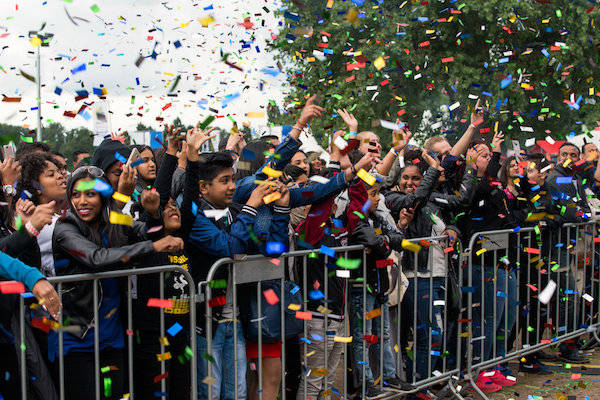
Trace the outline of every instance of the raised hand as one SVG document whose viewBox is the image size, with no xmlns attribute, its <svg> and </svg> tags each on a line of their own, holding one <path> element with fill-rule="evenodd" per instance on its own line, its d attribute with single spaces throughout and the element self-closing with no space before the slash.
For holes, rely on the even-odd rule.
<svg viewBox="0 0 600 400">
<path fill-rule="evenodd" d="M 422 149 L 422 155 L 423 159 L 427 162 L 429 166 L 438 169 L 439 171 L 443 171 L 443 169 L 440 165 L 440 161 L 436 158 L 435 158 L 428 154 L 425 150 L 426 149 Z"/>
<path fill-rule="evenodd" d="M 15 182 L 19 179 L 21 170 L 20 162 L 15 161 L 13 157 L 7 157 L 0 165 L 0 172 L 2 179 L 2 185 L 8 185 L 13 186 Z"/>
<path fill-rule="evenodd" d="M 400 211 L 399 216 L 398 226 L 403 232 L 406 228 L 412 221 L 414 217 L 414 209 L 412 208 L 404 208 Z"/>
<path fill-rule="evenodd" d="M 297 120 L 300 125 L 305 126 L 310 123 L 311 120 L 315 117 L 321 117 L 325 109 L 317 105 L 313 104 L 317 97 L 316 93 L 308 99 L 301 113 L 301 117 Z"/>
<path fill-rule="evenodd" d="M 480 107 L 480 100 L 482 99 L 478 99 L 477 103 L 471 114 L 471 121 L 472 125 L 475 121 L 482 120 L 483 120 L 484 115 L 484 111 L 482 107 Z"/>
<path fill-rule="evenodd" d="M 198 153 L 203 144 L 212 138 L 216 137 L 216 134 L 212 135 L 211 136 L 211 132 L 216 128 L 213 127 L 206 131 L 199 129 L 201 122 L 198 122 L 195 128 L 193 128 L 187 131 L 186 139 L 187 147 L 187 156 L 189 161 L 198 161 Z"/>
<path fill-rule="evenodd" d="M 502 131 L 498 131 L 500 132 L 495 133 L 492 140 L 492 151 L 496 153 L 501 153 L 501 148 L 502 144 L 504 141 L 504 134 Z"/>
<path fill-rule="evenodd" d="M 168 143 L 167 148 L 167 153 L 172 155 L 176 155 L 177 151 L 178 151 L 180 138 L 179 134 L 182 128 L 175 129 L 173 124 L 171 125 L 165 124 L 165 134 L 167 138 Z"/>
<path fill-rule="evenodd" d="M 44 226 L 50 224 L 52 220 L 54 214 L 55 200 L 45 204 L 38 205 L 33 212 L 29 220 L 31 224 L 38 232 L 42 230 Z"/>
<path fill-rule="evenodd" d="M 392 144 L 395 151 L 398 152 L 402 151 L 408 144 L 413 134 L 406 128 L 402 128 L 401 130 L 397 131 L 393 131 L 393 140 Z M 401 121 L 397 120 L 396 123 L 397 124 Z"/>
<path fill-rule="evenodd" d="M 373 153 L 371 152 L 367 152 L 355 165 L 355 170 L 358 171 L 363 168 L 366 172 L 367 171 L 371 170 L 374 166 L 381 162 L 379 158 Z"/>
<path fill-rule="evenodd" d="M 124 164 L 122 168 L 122 172 L 119 178 L 118 185 L 118 192 L 127 196 L 131 196 L 135 189 L 137 177 L 137 169 L 126 164 Z"/>
<path fill-rule="evenodd" d="M 356 119 L 353 114 L 349 113 L 345 108 L 343 109 L 338 109 L 337 111 L 340 116 L 346 124 L 347 125 L 350 132 L 352 132 L 357 133 L 358 125 L 358 123 Z"/>
<path fill-rule="evenodd" d="M 156 189 L 150 190 L 144 190 L 141 194 L 140 200 L 142 206 L 146 211 L 150 215 L 155 218 L 158 218 L 159 214 L 158 210 L 160 205 L 160 196 Z"/>
</svg>

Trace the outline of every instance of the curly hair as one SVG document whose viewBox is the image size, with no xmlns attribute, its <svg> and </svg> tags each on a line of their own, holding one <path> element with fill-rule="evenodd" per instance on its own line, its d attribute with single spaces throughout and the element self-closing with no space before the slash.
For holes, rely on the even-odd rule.
<svg viewBox="0 0 600 400">
<path fill-rule="evenodd" d="M 58 167 L 58 161 L 49 153 L 43 153 L 35 152 L 24 155 L 20 161 L 21 169 L 21 174 L 16 186 L 16 196 L 14 196 L 15 202 L 24 195 L 36 205 L 40 205 L 40 197 L 43 191 L 41 184 L 39 182 L 39 178 L 47 167 L 47 162 L 50 162 L 54 164 Z"/>
</svg>

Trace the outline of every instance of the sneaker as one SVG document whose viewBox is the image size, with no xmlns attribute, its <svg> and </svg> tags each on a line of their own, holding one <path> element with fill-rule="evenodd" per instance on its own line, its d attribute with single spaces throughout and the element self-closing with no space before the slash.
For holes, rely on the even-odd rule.
<svg viewBox="0 0 600 400">
<path fill-rule="evenodd" d="M 512 376 L 508 376 L 502 375 L 504 374 L 497 370 L 492 373 L 494 374 L 489 376 L 489 379 L 494 383 L 501 386 L 511 386 L 516 384 L 516 378 Z"/>
<path fill-rule="evenodd" d="M 403 381 L 397 377 L 394 377 L 390 378 L 384 378 L 384 386 L 403 391 L 408 391 L 414 388 L 413 387 L 413 386 Z"/>
<path fill-rule="evenodd" d="M 552 375 L 555 373 L 541 362 L 537 361 L 538 362 L 521 362 L 520 364 L 519 371 L 529 373 L 541 375 Z"/>
<path fill-rule="evenodd" d="M 379 386 L 376 386 L 371 383 L 370 382 L 367 386 L 365 396 L 366 399 L 373 400 L 381 398 L 389 394 L 379 388 Z"/>
<path fill-rule="evenodd" d="M 487 376 L 484 376 L 489 373 L 487 371 L 483 371 L 478 377 L 475 384 L 483 393 L 491 393 L 500 391 L 503 387 L 495 383 Z"/>
<path fill-rule="evenodd" d="M 582 364 L 589 363 L 590 359 L 579 353 L 579 351 L 575 350 L 570 350 L 568 351 L 560 354 L 560 359 L 563 361 L 570 363 L 578 364 Z"/>
</svg>

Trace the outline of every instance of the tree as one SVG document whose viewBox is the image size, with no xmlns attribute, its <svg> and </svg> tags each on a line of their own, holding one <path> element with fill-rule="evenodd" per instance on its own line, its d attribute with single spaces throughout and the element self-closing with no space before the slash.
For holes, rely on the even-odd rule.
<svg viewBox="0 0 600 400">
<path fill-rule="evenodd" d="M 483 137 L 489 137 L 494 130 L 504 130 L 509 136 L 538 138 L 550 135 L 556 138 L 597 125 L 596 82 L 600 77 L 598 65 L 600 59 L 596 45 L 594 19 L 598 11 L 583 1 L 490 0 L 485 2 L 409 1 L 358 0 L 344 1 L 303 0 L 288 2 L 288 9 L 282 12 L 285 23 L 270 48 L 286 68 L 291 88 L 282 110 L 269 106 L 270 122 L 293 124 L 306 97 L 315 92 L 323 97 L 327 116 L 313 122 L 313 132 L 318 137 L 334 129 L 346 129 L 334 111 L 338 108 L 346 108 L 355 114 L 362 130 L 374 130 L 388 140 L 391 132 L 378 126 L 380 119 L 394 122 L 398 117 L 414 130 L 420 127 L 424 111 L 431 111 L 428 125 L 422 127 L 422 137 L 441 133 L 452 136 L 463 133 L 476 98 L 481 98 L 489 110 L 488 122 L 480 127 Z"/>
</svg>

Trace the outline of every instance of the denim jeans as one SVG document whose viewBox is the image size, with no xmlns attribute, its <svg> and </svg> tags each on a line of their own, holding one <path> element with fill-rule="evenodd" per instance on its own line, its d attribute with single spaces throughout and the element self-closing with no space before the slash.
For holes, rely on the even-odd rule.
<svg viewBox="0 0 600 400">
<path fill-rule="evenodd" d="M 377 336 L 377 343 L 373 344 L 377 359 L 372 361 L 379 363 L 379 356 L 381 353 L 380 343 L 383 342 L 383 379 L 396 377 L 395 359 L 390 340 L 390 330 L 389 311 L 386 298 L 381 305 L 376 297 L 368 293 L 366 296 L 366 304 L 363 305 L 363 296 L 362 291 L 356 291 L 352 290 L 352 319 L 351 319 L 353 334 L 352 349 L 354 357 L 355 369 L 358 374 L 358 379 L 362 382 L 363 366 L 365 371 L 365 380 L 370 383 L 374 381 L 372 369 L 370 368 L 368 355 L 369 351 L 365 348 L 366 359 L 363 364 L 363 348 L 364 344 L 363 331 L 363 315 L 377 308 L 381 309 L 382 315 L 365 321 L 365 335 L 372 335 Z M 381 318 L 383 318 L 383 332 L 381 332 Z"/>
<path fill-rule="evenodd" d="M 219 323 L 212 340 L 212 348 L 210 354 L 214 360 L 212 363 L 212 375 L 215 380 L 212 386 L 212 400 L 227 399 L 225 400 L 235 399 L 235 393 L 234 388 L 235 382 L 235 370 L 234 365 L 237 364 L 237 390 L 239 399 L 246 399 L 246 359 L 245 340 L 240 322 L 237 325 L 237 344 L 234 343 L 234 323 L 231 321 L 227 322 Z M 202 382 L 208 374 L 208 361 L 204 356 L 207 351 L 206 338 L 197 334 L 197 372 L 199 392 L 199 399 L 203 400 L 208 399 L 208 385 Z M 237 363 L 234 357 L 234 346 L 237 346 Z"/>
<path fill-rule="evenodd" d="M 324 368 L 329 372 L 326 377 L 317 376 L 312 373 L 308 374 L 302 374 L 301 380 L 297 394 L 297 400 L 303 400 L 307 398 L 317 399 L 320 393 L 324 391 L 326 385 L 329 390 L 334 386 L 338 366 L 344 347 L 344 343 L 334 341 L 335 336 L 344 336 L 344 322 L 340 320 L 328 319 L 328 325 L 326 330 L 324 324 L 324 319 L 313 317 L 313 319 L 306 321 L 307 333 L 307 337 L 312 338 L 311 343 L 306 345 L 306 354 L 313 354 L 309 357 L 306 357 L 304 362 L 307 371 Z M 320 341 L 314 340 L 313 334 L 323 338 L 327 337 L 327 348 L 325 349 L 325 341 Z M 325 365 L 325 351 L 327 352 L 327 365 Z M 304 393 L 304 385 L 306 381 L 306 393 Z"/>
<path fill-rule="evenodd" d="M 413 351 L 414 361 L 409 358 L 406 359 L 406 371 L 409 382 L 425 379 L 431 376 L 431 372 L 436 369 L 436 364 L 442 352 L 443 347 L 444 327 L 443 317 L 445 309 L 440 305 L 433 306 L 436 300 L 445 300 L 444 278 L 431 278 L 431 289 L 429 278 L 409 278 L 409 285 L 402 303 L 402 311 L 406 315 L 412 327 L 415 322 L 415 308 L 416 310 L 416 331 L 413 331 L 413 339 L 408 339 L 414 343 Z M 413 376 L 413 364 L 416 364 L 416 376 Z M 430 334 L 431 338 L 431 349 L 430 346 Z"/>
<path fill-rule="evenodd" d="M 489 360 L 492 355 L 494 340 L 503 314 L 506 296 L 498 292 L 503 292 L 504 287 L 498 284 L 505 281 L 506 277 L 506 270 L 499 268 L 484 266 L 482 274 L 482 267 L 478 265 L 473 265 L 472 270 L 472 285 L 475 289 L 473 295 L 472 321 L 473 327 L 473 337 L 471 338 L 473 349 L 473 357 L 475 362 Z"/>
<path fill-rule="evenodd" d="M 496 339 L 497 343 L 495 356 L 505 356 L 508 349 L 506 345 L 513 329 L 514 329 L 518 310 L 518 292 L 516 272 L 512 271 L 507 274 L 505 273 L 506 280 L 497 280 L 497 290 L 503 292 L 506 296 L 505 307 L 503 307 L 499 322 L 499 326 L 496 332 Z M 527 329 L 527 327 L 520 327 L 522 328 Z"/>
</svg>

